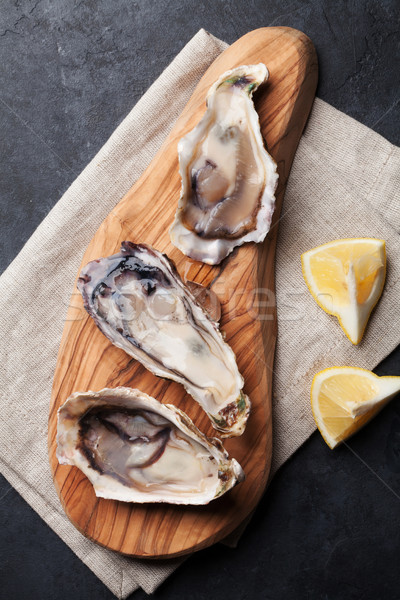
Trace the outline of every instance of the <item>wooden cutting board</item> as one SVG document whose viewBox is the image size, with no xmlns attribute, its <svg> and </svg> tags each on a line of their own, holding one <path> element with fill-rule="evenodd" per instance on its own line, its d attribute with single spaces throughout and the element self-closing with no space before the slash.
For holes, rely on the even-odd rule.
<svg viewBox="0 0 400 600">
<path fill-rule="evenodd" d="M 217 293 L 222 305 L 221 327 L 236 355 L 239 369 L 245 378 L 244 390 L 252 401 L 252 411 L 244 435 L 223 442 L 228 452 L 240 462 L 246 474 L 246 480 L 224 496 L 206 506 L 138 505 L 96 498 L 91 484 L 78 468 L 59 465 L 55 455 L 57 410 L 71 393 L 121 385 L 136 387 L 166 403 L 172 403 L 187 412 L 198 427 L 208 435 L 216 435 L 204 412 L 179 384 L 157 378 L 106 339 L 84 311 L 80 294 L 74 289 L 65 325 L 54 379 L 49 418 L 49 455 L 54 482 L 65 512 L 74 525 L 86 536 L 104 546 L 122 553 L 139 557 L 174 557 L 209 546 L 233 531 L 254 509 L 265 489 L 270 469 L 272 450 L 271 404 L 274 354 L 277 330 L 274 284 L 274 255 L 284 192 L 294 155 L 313 101 L 317 80 L 317 58 L 312 44 L 306 36 L 297 30 L 281 27 L 257 29 L 242 37 L 218 57 L 204 75 L 165 143 L 143 175 L 104 221 L 92 240 L 82 260 L 82 266 L 91 260 L 118 252 L 122 240 L 151 244 L 174 260 L 182 277 L 209 286 Z M 178 172 L 177 142 L 195 126 L 205 112 L 205 99 L 208 89 L 223 72 L 240 65 L 264 62 L 270 71 L 269 81 L 254 95 L 255 105 L 260 117 L 261 129 L 270 152 L 278 164 L 279 178 L 276 207 L 271 229 L 264 244 L 247 244 L 236 250 L 219 266 L 211 267 L 187 258 L 171 244 L 168 233 L 177 205 L 181 184 Z"/>
</svg>

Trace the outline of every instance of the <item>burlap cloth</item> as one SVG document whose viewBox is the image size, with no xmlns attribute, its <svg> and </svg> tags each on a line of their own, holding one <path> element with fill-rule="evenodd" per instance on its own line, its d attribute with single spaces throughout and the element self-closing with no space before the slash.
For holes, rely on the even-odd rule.
<svg viewBox="0 0 400 600">
<path fill-rule="evenodd" d="M 324 367 L 349 364 L 372 368 L 397 346 L 400 340 L 400 297 L 399 282 L 400 268 L 399 149 L 372 131 L 317 98 L 296 155 L 285 198 L 279 229 L 276 270 L 279 331 L 274 380 L 274 447 L 273 470 L 277 469 L 307 438 L 315 428 L 309 405 L 309 389 L 313 374 Z M 1 278 L 0 319 L 2 345 L 0 352 L 2 434 L 0 453 L 2 473 L 46 522 L 118 597 L 124 598 L 139 587 L 150 594 L 180 562 L 147 562 L 127 558 L 102 548 L 84 538 L 65 517 L 52 482 L 47 456 L 47 424 L 49 401 L 58 348 L 73 282 L 84 251 L 102 221 L 137 179 L 155 154 L 187 101 L 200 77 L 227 44 L 201 30 L 186 46 L 137 104 L 104 146 L 44 220 Z M 300 254 L 311 247 L 337 238 L 368 236 L 386 239 L 389 267 L 384 292 L 360 346 L 354 348 L 345 337 L 336 320 L 319 309 L 305 287 L 301 273 Z"/>
</svg>

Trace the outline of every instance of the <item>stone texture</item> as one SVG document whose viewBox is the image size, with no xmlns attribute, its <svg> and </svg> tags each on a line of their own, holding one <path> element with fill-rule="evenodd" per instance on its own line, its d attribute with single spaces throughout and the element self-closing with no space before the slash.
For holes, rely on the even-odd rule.
<svg viewBox="0 0 400 600">
<path fill-rule="evenodd" d="M 253 28 L 270 25 L 285 25 L 303 30 L 314 41 L 320 61 L 318 96 L 385 136 L 394 144 L 400 144 L 398 84 L 399 57 L 397 1 L 297 1 L 287 2 L 254 0 L 158 1 L 118 1 L 3 0 L 0 7 L 0 111 L 1 135 L 0 188 L 0 269 L 6 268 L 32 232 L 138 99 L 182 47 L 201 26 L 230 43 Z M 398 528 L 400 489 L 400 398 L 396 399 L 347 446 L 332 453 L 316 433 L 277 474 L 236 550 L 215 546 L 192 557 L 155 594 L 156 599 L 191 598 L 298 600 L 314 598 L 337 600 L 397 599 L 400 586 Z M 42 598 L 110 599 L 111 594 L 3 479 L 0 490 L 1 557 L 0 586 L 9 599 Z M 400 352 L 395 352 L 378 368 L 379 374 L 400 374 Z M 135 600 L 145 599 L 144 592 L 136 592 Z"/>
</svg>

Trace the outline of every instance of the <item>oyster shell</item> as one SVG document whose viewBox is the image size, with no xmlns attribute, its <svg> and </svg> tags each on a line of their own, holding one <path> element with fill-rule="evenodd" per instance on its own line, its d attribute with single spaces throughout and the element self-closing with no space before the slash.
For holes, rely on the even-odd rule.
<svg viewBox="0 0 400 600">
<path fill-rule="evenodd" d="M 183 283 L 173 263 L 164 255 L 147 245 L 123 242 L 120 253 L 90 262 L 83 270 L 77 283 L 83 297 L 85 307 L 100 329 L 112 343 L 139 361 L 154 374 L 181 383 L 207 413 L 216 429 L 228 436 L 240 435 L 244 430 L 250 408 L 250 401 L 242 391 L 243 379 L 238 370 L 234 353 L 228 344 L 224 342 L 217 323 L 210 318 Z"/>
<path fill-rule="evenodd" d="M 57 456 L 60 464 L 74 465 L 81 469 L 93 485 L 97 496 L 129 502 L 164 502 L 176 504 L 206 504 L 227 491 L 244 479 L 243 470 L 235 459 L 230 460 L 220 441 L 208 438 L 197 429 L 187 415 L 172 405 L 163 405 L 155 399 L 137 390 L 121 387 L 113 389 L 104 389 L 98 392 L 73 393 L 58 411 Z"/>
<path fill-rule="evenodd" d="M 252 94 L 268 77 L 268 71 L 265 64 L 238 67 L 223 74 L 210 89 L 207 96 L 207 110 L 198 125 L 179 142 L 178 148 L 182 189 L 174 222 L 170 230 L 171 242 L 184 253 L 194 259 L 210 264 L 217 264 L 237 246 L 250 241 L 261 242 L 269 230 L 275 203 L 275 191 L 278 178 L 275 162 L 265 149 L 260 129 L 259 119 L 252 100 Z"/>
</svg>

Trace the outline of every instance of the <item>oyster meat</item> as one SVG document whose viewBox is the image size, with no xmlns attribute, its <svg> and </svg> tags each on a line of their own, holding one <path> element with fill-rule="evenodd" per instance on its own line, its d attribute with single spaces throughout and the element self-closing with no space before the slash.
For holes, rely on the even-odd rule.
<svg viewBox="0 0 400 600">
<path fill-rule="evenodd" d="M 207 96 L 207 110 L 199 124 L 179 142 L 178 148 L 182 189 L 177 211 L 170 232 L 171 242 L 189 257 L 210 264 L 217 264 L 229 254 L 235 247 L 251 241 L 260 242 L 264 239 L 269 229 L 275 204 L 275 191 L 278 178 L 275 162 L 265 148 L 260 129 L 259 119 L 252 100 L 252 94 L 268 77 L 268 71 L 265 65 L 261 64 L 238 67 L 223 74 L 210 89 Z"/>
<path fill-rule="evenodd" d="M 147 245 L 123 242 L 120 253 L 91 262 L 83 269 L 77 284 L 84 300 L 84 306 L 102 332 L 114 344 L 139 361 L 154 374 L 181 383 L 207 413 L 216 429 L 228 436 L 240 435 L 244 431 L 250 408 L 250 401 L 242 391 L 244 381 L 238 370 L 234 353 L 228 344 L 224 342 L 217 323 L 201 307 L 183 283 L 172 261 L 165 255 Z"/>
<path fill-rule="evenodd" d="M 155 399 L 135 389 L 121 387 L 113 389 L 104 389 L 98 392 L 73 393 L 58 411 L 57 448 L 57 457 L 60 463 L 77 466 L 87 476 L 94 487 L 96 496 L 128 502 L 164 502 L 176 504 L 205 504 L 223 494 L 245 478 L 243 471 L 236 459 L 230 459 L 219 440 L 208 438 L 197 429 L 187 415 L 172 405 L 163 405 Z"/>
</svg>

